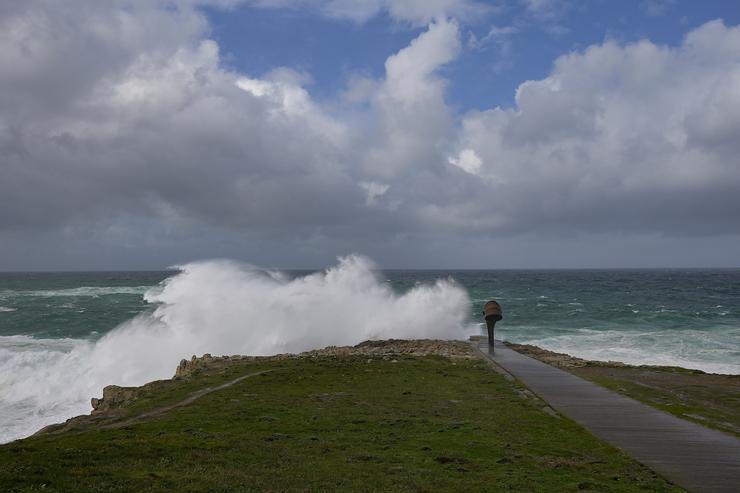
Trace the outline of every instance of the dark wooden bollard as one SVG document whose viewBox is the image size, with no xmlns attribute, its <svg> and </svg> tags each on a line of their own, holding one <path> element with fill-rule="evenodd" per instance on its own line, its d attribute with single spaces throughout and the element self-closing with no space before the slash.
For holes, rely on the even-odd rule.
<svg viewBox="0 0 740 493">
<path fill-rule="evenodd" d="M 489 345 L 493 346 L 494 342 L 494 329 L 496 322 L 502 320 L 502 310 L 500 304 L 492 299 L 484 305 L 483 312 L 486 321 L 488 334 L 488 339 Z"/>
</svg>

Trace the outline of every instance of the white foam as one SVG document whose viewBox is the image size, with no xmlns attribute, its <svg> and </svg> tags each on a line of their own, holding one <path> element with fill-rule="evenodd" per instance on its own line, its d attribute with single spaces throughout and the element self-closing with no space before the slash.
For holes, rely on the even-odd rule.
<svg viewBox="0 0 740 493">
<path fill-rule="evenodd" d="M 651 365 L 674 366 L 701 370 L 709 373 L 740 374 L 740 359 L 737 349 L 737 340 L 740 340 L 740 329 L 710 330 L 594 330 L 586 329 L 572 330 L 561 334 L 543 335 L 541 330 L 528 336 L 527 331 L 519 329 L 518 333 L 503 331 L 505 339 L 520 343 L 532 344 L 556 352 L 566 353 L 581 358 L 600 361 L 618 361 L 635 365 Z"/>
<path fill-rule="evenodd" d="M 105 384 L 138 385 L 155 379 L 170 378 L 180 358 L 202 353 L 265 355 L 286 352 L 297 352 L 330 345 L 348 345 L 375 338 L 463 338 L 478 330 L 465 324 L 471 306 L 466 291 L 450 280 L 441 280 L 429 285 L 418 285 L 401 296 L 374 275 L 372 263 L 363 257 L 351 256 L 340 260 L 338 265 L 326 271 L 290 280 L 285 275 L 227 261 L 196 262 L 181 267 L 181 272 L 145 294 L 145 298 L 158 306 L 153 312 L 138 316 L 116 328 L 95 343 L 83 340 L 41 340 L 22 336 L 0 337 L 0 443 L 27 435 L 44 426 L 90 410 L 89 398 L 100 395 Z"/>
<path fill-rule="evenodd" d="M 14 308 L 0 306 L 0 313 L 7 313 L 14 312 L 17 310 Z"/>
<path fill-rule="evenodd" d="M 130 294 L 138 294 L 142 295 L 150 289 L 150 286 L 84 286 L 80 287 L 51 290 L 39 290 L 17 291 L 12 292 L 12 295 L 17 296 L 44 297 L 96 297 L 109 295 Z"/>
</svg>

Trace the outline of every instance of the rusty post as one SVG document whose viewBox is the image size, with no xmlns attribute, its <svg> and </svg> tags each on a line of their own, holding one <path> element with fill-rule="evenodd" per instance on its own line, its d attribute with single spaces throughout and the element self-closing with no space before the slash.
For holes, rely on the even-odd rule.
<svg viewBox="0 0 740 493">
<path fill-rule="evenodd" d="M 484 305 L 483 312 L 486 321 L 488 334 L 488 341 L 490 346 L 494 346 L 494 330 L 496 322 L 502 320 L 502 310 L 500 304 L 492 299 Z"/>
</svg>

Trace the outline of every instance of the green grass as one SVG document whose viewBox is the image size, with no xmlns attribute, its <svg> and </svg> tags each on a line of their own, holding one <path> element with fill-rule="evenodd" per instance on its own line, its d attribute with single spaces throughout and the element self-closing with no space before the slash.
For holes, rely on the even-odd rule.
<svg viewBox="0 0 740 493">
<path fill-rule="evenodd" d="M 35 437 L 0 446 L 0 491 L 144 491 L 481 491 L 552 491 L 649 492 L 682 491 L 568 420 L 545 413 L 541 401 L 522 397 L 516 386 L 478 360 L 453 362 L 440 357 L 398 358 L 398 362 L 348 357 L 244 362 L 220 372 L 203 372 L 188 380 L 159 382 L 151 393 L 125 409 L 130 416 L 179 401 L 193 391 L 226 382 L 242 375 L 272 368 L 270 373 L 245 379 L 231 387 L 207 395 L 189 405 L 140 423 L 106 428 L 91 426 L 86 429 Z"/>
</svg>

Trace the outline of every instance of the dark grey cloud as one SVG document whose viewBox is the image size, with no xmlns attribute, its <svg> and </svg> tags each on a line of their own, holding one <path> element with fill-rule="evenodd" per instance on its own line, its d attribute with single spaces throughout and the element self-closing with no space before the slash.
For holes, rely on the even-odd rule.
<svg viewBox="0 0 740 493">
<path fill-rule="evenodd" d="M 484 262 L 488 251 L 500 250 L 513 258 L 516 241 L 558 245 L 566 234 L 572 243 L 606 234 L 660 238 L 740 234 L 740 147 L 740 29 L 713 22 L 694 30 L 678 48 L 660 47 L 647 41 L 625 46 L 610 41 L 559 58 L 549 78 L 520 85 L 514 109 L 495 108 L 459 116 L 444 101 L 446 82 L 437 71 L 463 50 L 458 24 L 452 20 L 435 20 L 412 44 L 388 58 L 383 79 L 354 78 L 336 101 L 317 103 L 305 86 L 306 76 L 283 67 L 259 76 L 225 69 L 200 6 L 206 3 L 228 7 L 239 2 L 120 2 L 30 0 L 2 5 L 0 17 L 0 269 L 39 267 L 58 245 L 66 245 L 66 266 L 83 266 L 91 251 L 101 251 L 96 267 L 169 264 L 200 256 L 241 256 L 268 263 L 319 263 L 352 250 L 376 255 L 386 264 L 397 265 L 403 260 L 420 267 L 454 258 Z M 478 5 L 470 1 L 408 4 L 409 11 L 389 11 L 401 21 L 420 22 L 443 12 L 468 11 Z M 328 7 L 342 8 L 343 2 L 318 2 L 314 7 L 331 16 Z M 461 238 L 473 238 L 478 246 L 461 243 Z M 391 8 L 381 1 L 370 10 Z M 548 256 L 554 264 L 563 263 L 557 255 Z"/>
</svg>

